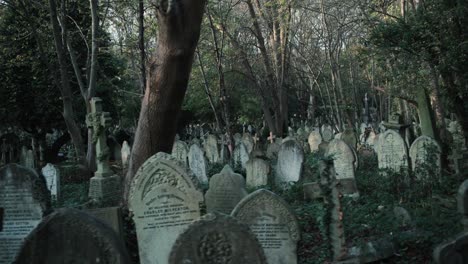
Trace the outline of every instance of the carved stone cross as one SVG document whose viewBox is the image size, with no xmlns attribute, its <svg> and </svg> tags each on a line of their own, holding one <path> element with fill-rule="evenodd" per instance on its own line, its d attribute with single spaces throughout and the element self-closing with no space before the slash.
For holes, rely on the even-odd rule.
<svg viewBox="0 0 468 264">
<path fill-rule="evenodd" d="M 274 136 L 272 132 L 270 132 L 270 136 L 266 139 L 269 140 L 271 144 L 273 143 L 275 138 L 277 137 L 275 136 Z"/>
</svg>

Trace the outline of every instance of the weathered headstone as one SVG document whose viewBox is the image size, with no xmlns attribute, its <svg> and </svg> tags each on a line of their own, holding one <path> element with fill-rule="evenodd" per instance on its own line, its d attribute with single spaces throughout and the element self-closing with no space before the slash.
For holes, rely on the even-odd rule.
<svg viewBox="0 0 468 264">
<path fill-rule="evenodd" d="M 233 154 L 234 162 L 235 166 L 242 165 L 240 166 L 244 169 L 246 168 L 246 164 L 249 158 L 249 154 L 247 149 L 243 142 L 240 142 L 236 144 Z"/>
<path fill-rule="evenodd" d="M 315 130 L 309 134 L 308 141 L 310 147 L 310 151 L 313 153 L 318 151 L 318 147 L 321 142 L 322 142 L 322 138 L 319 132 Z"/>
<path fill-rule="evenodd" d="M 223 215 L 218 213 L 211 213 L 206 215 L 200 220 L 195 222 L 184 232 L 179 236 L 171 251 L 168 264 L 260 264 L 267 264 L 264 252 L 254 234 L 249 230 L 248 226 L 227 215 Z"/>
<path fill-rule="evenodd" d="M 26 166 L 26 161 L 28 153 L 28 150 L 26 146 L 22 146 L 21 148 L 20 159 L 20 165 L 25 166 Z M 4 144 L 2 146 L 2 157 L 5 153 L 6 156 L 7 151 L 6 146 L 6 142 L 4 142 Z M 6 158 L 5 156 L 5 160 L 6 162 Z M 5 138 L 4 141 L 6 140 Z M 3 163 L 5 163 L 4 161 Z M 2 158 L 3 160 L 3 157 Z"/>
<path fill-rule="evenodd" d="M 233 136 L 234 141 L 234 145 L 236 145 L 240 142 L 242 142 L 242 135 L 238 133 L 235 133 Z"/>
<path fill-rule="evenodd" d="M 300 238 L 300 229 L 296 218 L 292 210 L 285 201 L 275 194 L 265 189 L 260 189 L 248 195 L 236 206 L 231 215 L 243 223 L 247 224 L 260 242 L 267 257 L 268 264 L 293 264 L 297 263 L 297 243 Z"/>
<path fill-rule="evenodd" d="M 409 153 L 413 170 L 417 178 L 420 179 L 430 174 L 436 176 L 440 176 L 441 168 L 441 148 L 439 144 L 433 139 L 427 136 L 421 136 L 416 139 L 411 146 Z"/>
<path fill-rule="evenodd" d="M 357 145 L 357 139 L 356 134 L 355 134 L 353 129 L 352 128 L 348 128 L 343 131 L 341 136 L 340 139 L 344 141 L 349 146 L 354 149 L 356 149 Z"/>
<path fill-rule="evenodd" d="M 256 187 L 268 185 L 269 181 L 270 170 L 270 166 L 268 162 L 260 158 L 253 157 L 251 158 L 250 158 L 246 165 L 246 186 L 249 188 L 256 188 Z"/>
<path fill-rule="evenodd" d="M 90 215 L 77 209 L 59 209 L 47 216 L 27 238 L 22 246 L 15 263 L 41 264 L 45 263 L 50 264 L 75 263 L 105 263 L 130 264 L 130 259 L 123 242 L 110 227 Z"/>
<path fill-rule="evenodd" d="M 43 167 L 41 172 L 44 177 L 46 181 L 47 188 L 48 188 L 51 194 L 51 198 L 56 201 L 60 199 L 60 171 L 53 165 L 49 163 L 44 167 Z"/>
<path fill-rule="evenodd" d="M 33 150 L 28 150 L 26 154 L 25 160 L 25 164 L 24 166 L 28 168 L 34 169 L 36 168 L 36 164 Z"/>
<path fill-rule="evenodd" d="M 202 183 L 208 183 L 207 170 L 207 164 L 203 151 L 199 146 L 198 144 L 192 144 L 190 147 L 188 156 L 189 166 L 193 173 L 197 176 L 198 180 Z"/>
<path fill-rule="evenodd" d="M 304 154 L 302 150 L 296 141 L 292 140 L 288 140 L 282 144 L 278 153 L 277 166 L 276 170 L 275 183 L 279 186 L 286 187 L 284 186 L 291 182 L 296 182 L 300 179 L 304 158 Z"/>
<path fill-rule="evenodd" d="M 186 166 L 188 167 L 188 157 L 189 149 L 186 143 L 180 140 L 175 140 L 172 150 L 171 155 L 180 161 Z"/>
<path fill-rule="evenodd" d="M 348 178 L 354 179 L 354 166 L 355 158 L 352 149 L 343 140 L 335 139 L 330 142 L 328 147 L 328 151 L 325 155 L 333 156 L 334 162 L 334 166 L 336 174 L 336 179 L 350 179 Z"/>
<path fill-rule="evenodd" d="M 461 214 L 462 218 L 462 223 L 464 227 L 465 231 L 468 231 L 468 180 L 465 180 L 460 186 L 457 193 L 457 200 L 458 212 Z"/>
<path fill-rule="evenodd" d="M 268 145 L 267 149 L 266 154 L 269 159 L 276 159 L 277 156 L 280 148 L 280 144 L 276 143 L 277 142 L 273 142 L 269 144 Z"/>
<path fill-rule="evenodd" d="M 131 149 L 127 141 L 124 141 L 121 150 L 121 157 L 122 165 L 125 169 L 128 165 L 128 164 L 131 152 Z"/>
<path fill-rule="evenodd" d="M 330 142 L 334 137 L 334 134 L 332 130 L 331 129 L 331 128 L 326 127 L 324 128 L 323 129 L 321 134 L 322 136 L 322 141 L 326 142 Z"/>
<path fill-rule="evenodd" d="M 211 164 L 220 162 L 220 157 L 218 147 L 218 141 L 215 135 L 208 135 L 204 143 L 204 147 L 207 159 Z"/>
<path fill-rule="evenodd" d="M 226 214 L 230 214 L 232 210 L 241 199 L 247 195 L 245 188 L 245 181 L 242 175 L 234 173 L 234 172 L 229 165 L 225 165 L 221 172 L 212 176 L 209 182 L 209 188 L 205 195 L 205 200 L 207 211 L 208 213 L 213 212 L 218 212 Z"/>
<path fill-rule="evenodd" d="M 408 167 L 408 159 L 407 148 L 404 139 L 400 135 L 400 134 L 393 130 L 388 130 L 380 135 L 377 147 L 378 163 L 379 169 L 389 169 L 396 172 L 400 172 L 401 169 L 406 170 Z"/>
<path fill-rule="evenodd" d="M 248 153 L 250 153 L 253 149 L 254 145 L 254 141 L 252 137 L 249 133 L 244 133 L 242 137 L 242 141 L 246 147 Z"/>
<path fill-rule="evenodd" d="M 23 241 L 26 237 L 40 222 L 44 213 L 50 208 L 50 199 L 45 182 L 36 172 L 31 169 L 14 164 L 10 164 L 0 168 L 0 208 L 4 209 L 3 229 L 0 233 L 0 264 L 10 264 L 19 250 Z"/>
<path fill-rule="evenodd" d="M 200 211 L 203 201 L 203 195 L 200 188 L 198 179 L 179 161 L 168 154 L 160 152 L 149 158 L 140 168 L 136 174 L 132 183 L 129 198 L 129 208 L 133 213 L 133 219 L 135 223 L 139 247 L 140 262 L 143 264 L 154 263 L 167 263 L 170 251 L 177 238 L 194 220 L 198 220 L 201 214 Z"/>
<path fill-rule="evenodd" d="M 121 237 L 123 237 L 123 230 L 122 215 L 120 207 L 106 207 L 104 208 L 88 209 L 87 212 L 93 216 L 109 226 L 110 227 Z"/>
</svg>

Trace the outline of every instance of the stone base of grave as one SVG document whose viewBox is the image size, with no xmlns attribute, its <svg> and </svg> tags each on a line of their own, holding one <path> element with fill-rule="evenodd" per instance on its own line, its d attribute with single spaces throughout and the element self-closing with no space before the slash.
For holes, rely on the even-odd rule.
<svg viewBox="0 0 468 264">
<path fill-rule="evenodd" d="M 93 176 L 90 180 L 89 192 L 88 197 L 93 200 L 99 203 L 103 203 L 109 205 L 114 205 L 118 203 L 120 198 L 120 179 L 118 175 L 112 175 L 114 176 L 103 177 Z"/>
</svg>

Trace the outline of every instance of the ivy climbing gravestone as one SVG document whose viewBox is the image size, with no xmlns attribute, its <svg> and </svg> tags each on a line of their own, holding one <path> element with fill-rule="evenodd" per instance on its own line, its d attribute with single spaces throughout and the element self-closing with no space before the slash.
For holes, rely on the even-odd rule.
<svg viewBox="0 0 468 264">
<path fill-rule="evenodd" d="M 0 208 L 4 209 L 3 222 L 3 228 L 0 234 L 0 264 L 10 264 L 19 250 L 23 241 L 30 232 L 38 225 L 42 218 L 44 213 L 50 208 L 50 200 L 49 193 L 45 184 L 45 180 L 40 177 L 34 170 L 14 164 L 10 164 L 0 168 Z"/>
<path fill-rule="evenodd" d="M 200 208 L 203 203 L 203 195 L 199 187 L 199 181 L 181 162 L 168 154 L 160 152 L 149 158 L 140 168 L 137 172 L 131 186 L 129 197 L 129 207 L 133 214 L 133 219 L 135 223 L 139 248 L 140 261 L 142 264 L 157 263 L 167 263 L 170 251 L 177 237 L 195 220 L 200 219 Z"/>
<path fill-rule="evenodd" d="M 260 189 L 250 194 L 243 199 L 239 203 L 234 209 L 231 215 L 243 223 L 247 224 L 260 242 L 267 258 L 268 264 L 293 264 L 297 263 L 297 243 L 300 238 L 300 229 L 296 218 L 292 210 L 284 200 L 275 194 L 265 189 Z"/>
<path fill-rule="evenodd" d="M 188 229 L 179 236 L 171 251 L 169 264 L 263 264 L 267 264 L 263 250 L 255 236 L 244 223 L 242 224 L 230 216 L 217 213 L 211 213 L 206 215 L 200 220 L 195 222 L 188 227 Z"/>
</svg>

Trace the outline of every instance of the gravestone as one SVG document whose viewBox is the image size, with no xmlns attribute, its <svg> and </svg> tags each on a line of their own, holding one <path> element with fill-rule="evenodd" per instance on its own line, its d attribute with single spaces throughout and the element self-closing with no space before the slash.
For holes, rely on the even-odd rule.
<svg viewBox="0 0 468 264">
<path fill-rule="evenodd" d="M 311 153 L 316 152 L 318 151 L 318 147 L 322 141 L 322 138 L 319 132 L 315 130 L 316 131 L 313 131 L 309 134 L 308 141 Z"/>
<path fill-rule="evenodd" d="M 326 127 L 322 129 L 322 134 L 321 132 L 322 137 L 322 141 L 325 142 L 329 142 L 334 138 L 334 134 L 333 132 L 330 128 Z"/>
<path fill-rule="evenodd" d="M 334 139 L 329 143 L 328 150 L 326 154 L 328 156 L 333 156 L 334 162 L 334 166 L 336 174 L 336 179 L 340 180 L 343 179 L 354 179 L 354 167 L 355 157 L 351 148 L 342 140 L 338 139 Z"/>
<path fill-rule="evenodd" d="M 123 237 L 124 233 L 123 228 L 122 217 L 121 208 L 119 207 L 107 207 L 103 208 L 87 209 L 87 213 L 98 219 L 109 226 L 110 227 L 121 237 Z"/>
<path fill-rule="evenodd" d="M 20 159 L 20 165 L 25 166 L 26 166 L 26 161 L 28 153 L 28 150 L 26 146 L 22 146 L 21 148 Z M 5 147 L 4 151 L 3 149 L 2 151 L 2 155 L 6 155 L 7 151 L 6 146 L 6 142 L 5 141 L 1 148 Z M 5 162 L 3 163 L 6 163 L 6 159 Z M 6 140 L 5 138 L 4 141 Z"/>
<path fill-rule="evenodd" d="M 353 130 L 352 128 L 348 128 L 343 131 L 341 137 L 339 138 L 351 147 L 351 148 L 356 149 L 357 145 L 357 140 L 356 135 Z"/>
<path fill-rule="evenodd" d="M 433 139 L 427 136 L 421 136 L 416 139 L 411 146 L 409 153 L 413 170 L 415 175 L 418 179 L 422 179 L 424 177 L 429 175 L 440 176 L 441 170 L 441 148 L 439 144 Z"/>
<path fill-rule="evenodd" d="M 266 258 L 261 246 L 255 236 L 249 229 L 247 225 L 241 223 L 232 217 L 216 213 L 210 213 L 192 224 L 179 236 L 170 253 L 169 264 L 263 264 L 267 264 Z"/>
<path fill-rule="evenodd" d="M 89 197 L 98 202 L 103 203 L 116 204 L 120 199 L 120 177 L 114 174 L 109 165 L 109 158 L 110 154 L 109 149 L 106 143 L 106 128 L 110 126 L 111 119 L 109 112 L 103 112 L 102 101 L 99 97 L 93 97 L 90 102 L 91 106 L 91 113 L 88 114 L 86 118 L 86 123 L 89 128 L 93 128 L 93 142 L 96 146 L 96 165 L 97 169 L 94 173 L 94 176 L 90 179 L 89 192 Z"/>
<path fill-rule="evenodd" d="M 3 229 L 0 233 L 0 264 L 10 264 L 19 250 L 25 238 L 40 222 L 44 213 L 50 208 L 50 196 L 44 181 L 34 170 L 15 164 L 10 164 L 0 168 L 0 208 L 4 208 Z"/>
<path fill-rule="evenodd" d="M 122 165 L 125 169 L 128 165 L 128 164 L 131 152 L 131 149 L 127 141 L 124 141 L 121 150 L 121 157 Z"/>
<path fill-rule="evenodd" d="M 204 146 L 205 151 L 207 159 L 211 164 L 220 162 L 220 157 L 218 148 L 218 144 L 217 139 L 215 135 L 208 135 L 205 141 Z"/>
<path fill-rule="evenodd" d="M 274 193 L 264 189 L 260 189 L 250 194 L 243 199 L 239 203 L 234 209 L 231 215 L 243 223 L 247 224 L 260 242 L 267 258 L 268 264 L 293 264 L 297 263 L 297 243 L 300 238 L 300 229 L 296 218 L 292 210 L 286 202 Z"/>
<path fill-rule="evenodd" d="M 188 157 L 189 149 L 186 143 L 180 140 L 175 140 L 172 150 L 171 155 L 180 161 L 187 167 L 188 167 Z"/>
<path fill-rule="evenodd" d="M 399 133 L 393 130 L 388 130 L 380 135 L 377 147 L 378 163 L 379 169 L 389 169 L 396 172 L 400 172 L 401 169 L 406 170 L 408 167 L 408 159 L 407 148 L 404 140 Z"/>
<path fill-rule="evenodd" d="M 242 135 L 238 133 L 235 133 L 233 136 L 234 141 L 234 145 L 236 145 L 240 142 L 242 142 Z"/>
<path fill-rule="evenodd" d="M 195 143 L 190 146 L 188 157 L 189 166 L 193 173 L 197 176 L 198 180 L 202 183 L 208 183 L 207 170 L 207 164 L 203 151 L 199 146 L 199 145 Z"/>
<path fill-rule="evenodd" d="M 342 133 L 338 133 L 334 135 L 334 139 L 341 139 L 342 135 Z"/>
<path fill-rule="evenodd" d="M 44 167 L 43 167 L 41 172 L 45 179 L 48 190 L 50 191 L 52 200 L 56 201 L 60 199 L 60 171 L 53 165 L 49 163 Z"/>
<path fill-rule="evenodd" d="M 236 144 L 233 154 L 234 162 L 235 166 L 241 165 L 242 169 L 244 169 L 246 168 L 246 164 L 249 159 L 249 154 L 247 149 L 243 142 L 240 142 Z"/>
<path fill-rule="evenodd" d="M 249 133 L 244 133 L 242 137 L 242 141 L 244 144 L 247 150 L 247 154 L 248 153 L 250 154 L 253 149 L 254 145 L 254 141 L 252 137 Z"/>
<path fill-rule="evenodd" d="M 276 173 L 275 179 L 275 183 L 279 186 L 285 187 L 288 183 L 293 182 L 297 182 L 300 178 L 302 171 L 302 166 L 304 159 L 304 155 L 302 150 L 298 144 L 295 140 L 288 140 L 282 144 L 278 153 Z"/>
<path fill-rule="evenodd" d="M 57 210 L 45 217 L 37 227 L 26 239 L 19 254 L 16 259 L 16 263 L 41 264 L 86 263 L 103 263 L 130 264 L 130 260 L 124 243 L 110 227 L 85 212 L 74 209 L 65 208 Z"/>
<path fill-rule="evenodd" d="M 218 212 L 226 214 L 230 214 L 232 210 L 241 199 L 247 195 L 245 188 L 245 181 L 242 175 L 234 173 L 234 172 L 229 165 L 225 165 L 221 172 L 212 176 L 209 182 L 209 188 L 205 195 L 205 200 L 207 211 L 208 213 L 213 212 Z"/>
<path fill-rule="evenodd" d="M 374 133 L 376 132 L 371 131 L 368 136 L 365 143 L 370 146 L 370 147 L 375 148 L 376 143 L 378 140 L 378 136 Z"/>
<path fill-rule="evenodd" d="M 461 214 L 462 218 L 462 223 L 464 227 L 465 231 L 468 231 L 468 180 L 465 180 L 460 186 L 457 193 L 457 200 L 458 212 Z"/>
<path fill-rule="evenodd" d="M 270 166 L 268 162 L 260 158 L 254 157 L 250 159 L 249 160 L 246 165 L 246 186 L 249 188 L 254 188 L 262 186 L 268 185 L 269 181 L 270 170 Z"/>
<path fill-rule="evenodd" d="M 273 159 L 273 160 L 277 158 L 278 153 L 280 149 L 280 144 L 276 143 L 277 142 L 273 142 L 269 144 L 268 143 L 267 152 L 266 150 L 266 155 L 269 159 Z"/>
<path fill-rule="evenodd" d="M 203 203 L 203 195 L 200 188 L 198 179 L 179 161 L 168 154 L 160 152 L 151 157 L 140 167 L 135 176 L 131 186 L 129 198 L 129 208 L 133 213 L 133 219 L 135 223 L 139 247 L 140 262 L 143 264 L 154 263 L 167 263 L 170 251 L 178 236 L 195 220 L 200 219 L 200 209 Z"/>
<path fill-rule="evenodd" d="M 25 164 L 24 166 L 28 168 L 34 169 L 36 168 L 36 164 L 33 150 L 28 150 L 26 154 L 25 160 Z"/>
</svg>

